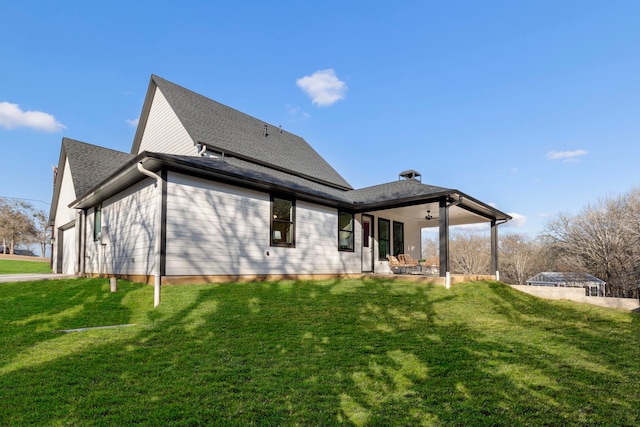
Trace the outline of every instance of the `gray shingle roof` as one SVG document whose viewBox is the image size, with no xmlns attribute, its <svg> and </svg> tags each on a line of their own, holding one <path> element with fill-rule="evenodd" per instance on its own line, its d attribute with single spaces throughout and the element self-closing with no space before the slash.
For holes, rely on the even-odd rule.
<svg viewBox="0 0 640 427">
<path fill-rule="evenodd" d="M 119 169 L 128 161 L 135 157 L 131 154 L 97 146 L 68 138 L 63 138 L 62 144 L 67 156 L 76 193 L 76 197 L 83 195 L 91 189 L 101 183 Z"/>
<path fill-rule="evenodd" d="M 362 209 L 375 204 L 393 202 L 417 198 L 423 199 L 452 193 L 456 190 L 424 184 L 411 180 L 401 180 L 356 190 L 342 190 L 326 185 L 292 174 L 274 169 L 237 158 L 227 157 L 223 160 L 204 157 L 183 156 L 158 153 L 146 153 L 157 158 L 207 171 L 212 171 L 258 183 L 267 184 L 289 191 L 316 197 L 335 202 L 339 205 Z"/>
<path fill-rule="evenodd" d="M 356 202 L 367 204 L 378 203 L 393 200 L 421 197 L 427 197 L 455 192 L 455 190 L 421 183 L 414 180 L 401 180 L 355 190 L 350 192 L 350 198 Z"/>
<path fill-rule="evenodd" d="M 294 192 L 336 202 L 337 204 L 350 205 L 354 202 L 347 196 L 351 191 L 345 191 L 292 174 L 274 169 L 238 158 L 227 157 L 223 160 L 218 158 L 200 157 L 164 154 L 160 153 L 146 153 L 150 156 L 206 171 L 212 171 L 235 178 L 240 178 L 249 184 L 250 182 L 268 185 L 286 191 Z"/>
<path fill-rule="evenodd" d="M 271 167 L 343 189 L 351 189 L 351 185 L 302 138 L 272 125 L 267 124 L 265 137 L 265 122 L 205 97 L 154 75 L 152 80 L 160 90 L 193 140 L 198 143 L 203 143 L 216 150 L 240 158 Z"/>
<path fill-rule="evenodd" d="M 355 190 L 302 138 L 271 125 L 266 125 L 266 136 L 264 122 L 156 76 L 152 75 L 143 112 L 131 154 L 96 146 L 67 138 L 63 138 L 63 151 L 68 158 L 78 199 L 97 188 L 135 158 L 156 158 L 171 168 L 236 182 L 246 182 L 248 186 L 273 191 L 284 191 L 333 205 L 358 211 L 406 206 L 434 201 L 443 196 L 458 194 L 461 200 L 463 194 L 455 190 L 421 183 L 413 179 L 401 180 Z M 193 141 L 207 145 L 208 149 L 226 154 L 225 161 L 208 157 L 185 156 L 147 152 L 138 154 L 139 144 L 156 87 L 160 90 Z M 465 202 L 471 205 L 470 211 L 482 216 L 510 219 L 507 215 L 465 195 Z M 420 174 L 411 170 L 402 173 L 410 178 Z M 128 167 L 128 179 L 132 178 L 129 169 L 135 170 L 132 162 Z M 57 186 L 54 195 L 54 202 L 60 190 Z"/>
</svg>

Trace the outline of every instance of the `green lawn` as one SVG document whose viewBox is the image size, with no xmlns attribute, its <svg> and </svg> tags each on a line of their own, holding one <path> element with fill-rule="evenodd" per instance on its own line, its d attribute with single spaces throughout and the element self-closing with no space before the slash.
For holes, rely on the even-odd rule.
<svg viewBox="0 0 640 427">
<path fill-rule="evenodd" d="M 341 425 L 581 426 L 640 425 L 640 315 L 568 302 L 546 302 L 494 282 L 457 285 L 451 289 L 383 279 L 310 281 L 164 287 L 161 306 L 153 310 L 153 287 L 120 281 L 118 292 L 111 295 L 106 279 L 76 279 L 72 280 L 0 284 L 0 425 L 238 425 Z M 59 330 L 122 324 L 134 326 L 66 333 Z"/>
<path fill-rule="evenodd" d="M 32 273 L 51 273 L 50 265 L 49 261 L 27 261 L 3 259 L 0 259 L 0 274 L 9 274 Z"/>
</svg>

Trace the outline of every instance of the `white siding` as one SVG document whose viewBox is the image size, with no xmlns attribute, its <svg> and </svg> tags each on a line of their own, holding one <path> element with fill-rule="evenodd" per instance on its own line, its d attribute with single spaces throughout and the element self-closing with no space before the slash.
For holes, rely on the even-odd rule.
<svg viewBox="0 0 640 427">
<path fill-rule="evenodd" d="M 281 274 L 323 274 L 360 273 L 360 252 L 339 252 L 337 248 L 337 210 L 306 202 L 296 201 L 296 248 L 271 247 L 269 239 L 270 219 L 270 194 L 264 193 L 178 174 L 170 173 L 168 179 L 166 275 L 246 275 Z M 360 223 L 356 223 L 356 249 L 360 246 Z"/>
<path fill-rule="evenodd" d="M 69 204 L 76 199 L 76 195 L 68 161 L 66 159 L 62 179 L 56 214 L 55 223 L 56 228 L 75 220 L 76 210 L 68 207 Z"/>
<path fill-rule="evenodd" d="M 54 226 L 55 238 L 57 239 L 62 238 L 60 227 L 74 220 L 76 215 L 76 210 L 68 207 L 69 204 L 76 199 L 75 191 L 68 161 L 66 158 L 62 176 L 57 179 L 62 179 L 61 184 L 60 191 L 56 208 L 56 214 Z M 72 261 L 70 265 L 63 261 L 63 269 L 66 273 L 70 268 L 73 270 L 75 266 L 74 260 L 76 255 L 75 240 L 69 233 L 64 236 L 64 252 L 63 256 L 64 260 L 71 259 Z M 53 264 L 53 272 L 58 271 L 58 245 L 54 243 L 52 256 Z M 71 271 L 69 274 L 75 273 L 75 271 Z"/>
<path fill-rule="evenodd" d="M 172 109 L 160 90 L 157 87 L 155 93 L 139 148 L 138 153 L 144 151 L 168 153 L 168 154 L 189 155 L 195 156 L 198 152 L 194 142 Z"/>
<path fill-rule="evenodd" d="M 409 254 L 415 259 L 422 259 L 421 248 L 421 228 L 418 222 L 411 222 L 404 222 L 404 235 L 405 253 Z M 400 218 L 399 221 L 403 221 Z"/>
<path fill-rule="evenodd" d="M 86 273 L 114 274 L 147 275 L 154 274 L 155 262 L 156 215 L 158 208 L 158 192 L 151 179 L 146 179 L 102 203 L 102 229 L 100 241 L 94 241 L 94 213 L 92 209 L 87 212 L 86 255 Z"/>
<path fill-rule="evenodd" d="M 421 259 L 421 229 L 419 223 L 415 222 L 407 222 L 404 218 L 391 215 L 391 216 L 382 214 L 380 217 L 374 216 L 375 231 L 374 238 L 374 272 L 383 274 L 392 273 L 387 260 L 380 260 L 378 257 L 379 228 L 378 223 L 378 218 L 382 218 L 390 221 L 391 237 L 390 246 L 393 251 L 393 221 L 404 223 L 404 253 L 411 255 L 415 259 Z"/>
</svg>

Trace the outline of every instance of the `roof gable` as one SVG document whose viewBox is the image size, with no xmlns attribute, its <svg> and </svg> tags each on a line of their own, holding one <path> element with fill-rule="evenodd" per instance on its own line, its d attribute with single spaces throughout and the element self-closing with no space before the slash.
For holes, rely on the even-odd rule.
<svg viewBox="0 0 640 427">
<path fill-rule="evenodd" d="M 194 142 L 206 145 L 208 149 L 283 171 L 346 190 L 352 189 L 351 185 L 302 138 L 263 121 L 212 100 L 152 74 L 149 90 L 143 111 L 143 116 L 148 115 L 155 87 L 159 89 Z M 140 147 L 142 133 L 139 128 L 131 152 L 136 153 Z M 147 118 L 142 116 L 139 126 L 144 126 Z"/>
<path fill-rule="evenodd" d="M 199 153 L 195 142 L 191 137 L 177 116 L 159 88 L 156 87 L 152 94 L 149 95 L 153 100 L 148 111 L 145 115 L 145 120 L 140 123 L 138 127 L 138 132 L 140 135 L 140 141 L 136 150 L 132 154 L 138 154 L 143 151 L 195 156 Z"/>
<path fill-rule="evenodd" d="M 67 138 L 63 138 L 63 145 L 69 164 L 77 198 L 102 182 L 135 156 L 131 154 L 94 145 Z"/>
<path fill-rule="evenodd" d="M 67 138 L 63 138 L 52 198 L 50 217 L 51 222 L 56 216 L 59 199 L 61 195 L 63 180 L 71 178 L 74 198 L 78 198 L 101 183 L 134 156 L 130 154 L 106 148 Z"/>
<path fill-rule="evenodd" d="M 69 215 L 66 216 L 58 214 L 59 207 L 63 212 L 68 204 L 76 198 L 76 193 L 73 182 L 67 157 L 62 149 L 59 164 L 57 168 L 54 167 L 54 189 L 49 217 L 49 221 L 51 225 L 55 225 L 56 219 L 60 222 L 67 222 Z"/>
</svg>

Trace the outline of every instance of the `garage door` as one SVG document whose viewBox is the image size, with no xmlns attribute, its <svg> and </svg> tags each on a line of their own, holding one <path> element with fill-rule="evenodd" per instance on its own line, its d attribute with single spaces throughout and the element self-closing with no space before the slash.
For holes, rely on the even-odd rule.
<svg viewBox="0 0 640 427">
<path fill-rule="evenodd" d="M 58 263 L 56 269 L 58 273 L 67 274 L 75 274 L 76 255 L 75 244 L 75 226 L 65 230 L 59 229 L 58 232 L 58 255 L 57 259 Z"/>
</svg>

